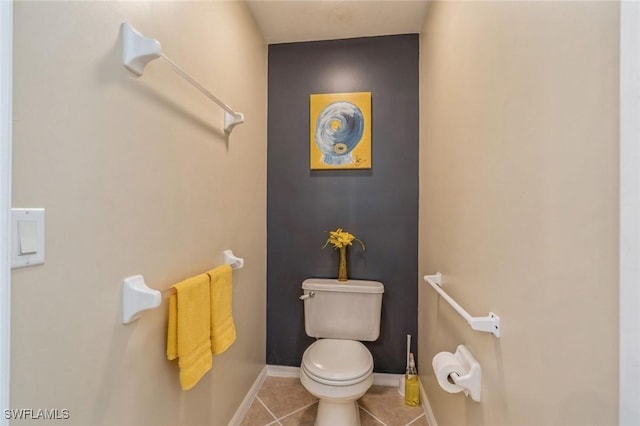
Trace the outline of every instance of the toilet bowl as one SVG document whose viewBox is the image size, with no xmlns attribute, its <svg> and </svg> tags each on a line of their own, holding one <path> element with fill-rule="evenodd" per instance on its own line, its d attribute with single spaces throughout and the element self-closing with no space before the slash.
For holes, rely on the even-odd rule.
<svg viewBox="0 0 640 426">
<path fill-rule="evenodd" d="M 300 373 L 300 380 L 304 387 L 319 400 L 315 423 L 316 426 L 355 426 L 360 425 L 359 412 L 357 400 L 363 396 L 373 383 L 373 359 L 367 348 L 360 341 L 333 339 L 321 339 L 309 346 L 303 356 Z"/>
<path fill-rule="evenodd" d="M 308 336 L 318 339 L 305 350 L 301 361 L 300 379 L 303 386 L 319 400 L 315 422 L 315 426 L 360 426 L 359 412 L 357 400 L 363 396 L 373 383 L 373 358 L 370 352 L 360 341 L 374 341 L 378 339 L 380 331 L 381 306 L 384 287 L 379 281 L 349 280 L 345 282 L 329 279 L 311 278 L 304 281 L 302 287 L 305 293 L 299 298 L 304 300 L 305 331 Z"/>
</svg>

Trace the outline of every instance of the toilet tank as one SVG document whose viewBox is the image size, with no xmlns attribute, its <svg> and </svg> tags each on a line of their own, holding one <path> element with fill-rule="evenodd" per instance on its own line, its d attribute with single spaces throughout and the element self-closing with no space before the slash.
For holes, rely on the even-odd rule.
<svg viewBox="0 0 640 426">
<path fill-rule="evenodd" d="M 307 335 L 312 337 L 356 340 L 363 341 L 374 341 L 379 337 L 382 297 L 384 290 L 383 284 L 375 281 L 351 280 L 340 282 L 334 279 L 309 278 L 302 283 L 303 294 L 311 296 L 304 299 L 305 330 Z"/>
</svg>

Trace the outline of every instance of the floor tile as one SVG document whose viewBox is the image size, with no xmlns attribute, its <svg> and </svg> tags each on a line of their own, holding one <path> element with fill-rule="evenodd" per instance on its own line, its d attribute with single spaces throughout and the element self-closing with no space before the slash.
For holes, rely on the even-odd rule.
<svg viewBox="0 0 640 426">
<path fill-rule="evenodd" d="M 372 386 L 366 394 L 360 399 L 359 404 L 365 409 L 388 426 L 404 426 L 417 418 L 423 414 L 421 407 L 409 407 L 404 402 L 404 398 L 398 394 L 396 387 L 380 386 Z"/>
<path fill-rule="evenodd" d="M 421 415 L 423 416 L 419 418 L 413 422 L 408 425 L 409 426 L 429 426 L 425 415 Z"/>
<path fill-rule="evenodd" d="M 360 414 L 361 426 L 380 426 L 384 424 L 379 422 L 375 419 L 375 418 L 370 415 L 361 408 L 360 409 Z"/>
<path fill-rule="evenodd" d="M 263 426 L 267 425 L 298 426 L 313 426 L 319 402 L 301 384 L 298 378 L 285 378 L 268 376 L 265 380 L 247 414 L 243 420 L 240 426 Z M 404 398 L 399 395 L 396 387 L 378 386 L 372 386 L 366 394 L 359 400 L 361 426 L 428 426 L 422 407 L 409 407 L 404 404 Z"/>
<path fill-rule="evenodd" d="M 275 419 L 256 398 L 254 400 L 247 413 L 240 425 L 241 426 L 263 426 L 268 424 L 274 421 Z"/>
<path fill-rule="evenodd" d="M 280 423 L 284 426 L 313 426 L 315 420 L 318 404 L 314 402 L 313 404 L 294 413 L 284 418 L 279 419 Z"/>
<path fill-rule="evenodd" d="M 300 382 L 299 378 L 289 378 L 267 377 L 257 395 L 262 401 L 277 418 L 281 418 L 290 413 L 317 401 L 317 399 L 307 392 Z"/>
</svg>

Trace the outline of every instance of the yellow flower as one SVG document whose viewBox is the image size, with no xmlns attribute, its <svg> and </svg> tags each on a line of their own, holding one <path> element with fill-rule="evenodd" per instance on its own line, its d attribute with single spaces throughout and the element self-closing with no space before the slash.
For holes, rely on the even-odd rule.
<svg viewBox="0 0 640 426">
<path fill-rule="evenodd" d="M 365 246 L 363 242 L 352 234 L 346 231 L 344 232 L 342 228 L 338 228 L 334 231 L 329 231 L 329 236 L 327 240 L 322 248 L 324 248 L 330 244 L 336 249 L 344 247 L 353 245 L 353 241 L 358 241 L 360 244 L 363 250 L 365 250 Z"/>
</svg>

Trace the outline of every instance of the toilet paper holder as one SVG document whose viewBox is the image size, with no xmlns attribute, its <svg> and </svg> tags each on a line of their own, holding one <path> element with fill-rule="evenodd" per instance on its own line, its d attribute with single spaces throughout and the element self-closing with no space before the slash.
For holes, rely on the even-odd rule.
<svg viewBox="0 0 640 426">
<path fill-rule="evenodd" d="M 464 374 L 453 372 L 448 375 L 447 380 L 461 389 L 457 390 L 446 390 L 453 393 L 463 391 L 466 396 L 470 396 L 473 401 L 480 402 L 481 396 L 481 366 L 465 345 L 459 345 L 453 355 L 461 367 L 460 369 Z"/>
<path fill-rule="evenodd" d="M 463 391 L 466 396 L 470 396 L 474 401 L 479 402 L 481 393 L 481 368 L 479 363 L 467 348 L 463 345 L 459 345 L 454 355 L 459 359 L 463 367 L 468 373 L 461 376 L 456 373 L 452 373 L 450 376 L 452 381 L 457 385 L 463 388 Z"/>
</svg>

